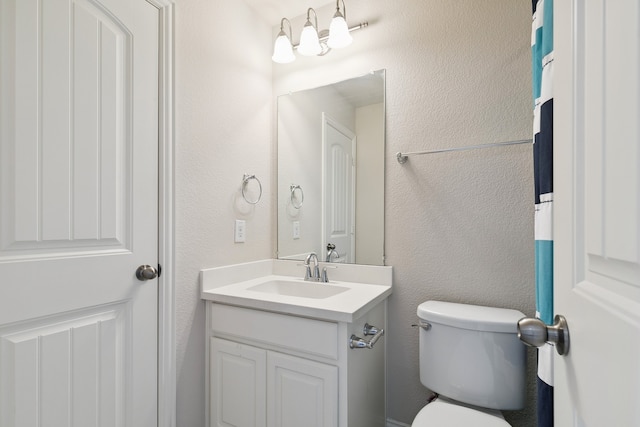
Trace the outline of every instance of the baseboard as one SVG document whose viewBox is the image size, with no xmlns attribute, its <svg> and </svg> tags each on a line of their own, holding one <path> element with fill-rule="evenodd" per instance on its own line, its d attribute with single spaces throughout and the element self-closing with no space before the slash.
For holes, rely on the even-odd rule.
<svg viewBox="0 0 640 427">
<path fill-rule="evenodd" d="M 410 425 L 405 423 L 400 422 L 392 419 L 387 419 L 386 422 L 386 427 L 410 427 Z"/>
</svg>

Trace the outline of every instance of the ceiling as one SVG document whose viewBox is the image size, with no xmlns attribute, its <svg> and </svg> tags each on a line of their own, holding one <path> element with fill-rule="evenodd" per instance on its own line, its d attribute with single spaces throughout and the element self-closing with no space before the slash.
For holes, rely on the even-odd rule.
<svg viewBox="0 0 640 427">
<path fill-rule="evenodd" d="M 379 73 L 370 73 L 359 77 L 335 83 L 331 87 L 346 100 L 356 108 L 373 104 L 383 102 L 384 98 L 384 77 Z"/>
<path fill-rule="evenodd" d="M 315 9 L 329 4 L 333 4 L 335 2 L 330 0 L 307 0 L 303 1 L 297 0 L 245 0 L 249 5 L 268 21 L 273 23 L 274 26 L 279 25 L 281 18 L 286 17 L 290 19 L 297 16 L 303 15 L 310 6 Z"/>
</svg>

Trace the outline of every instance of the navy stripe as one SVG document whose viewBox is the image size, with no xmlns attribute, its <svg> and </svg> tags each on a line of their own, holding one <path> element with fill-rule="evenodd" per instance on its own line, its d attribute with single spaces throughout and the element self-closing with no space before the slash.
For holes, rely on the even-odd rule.
<svg viewBox="0 0 640 427">
<path fill-rule="evenodd" d="M 540 204 L 540 195 L 553 192 L 553 99 L 550 99 L 541 106 L 540 115 L 540 132 L 535 135 L 534 151 L 535 195 L 535 203 Z"/>
<path fill-rule="evenodd" d="M 538 420 L 537 427 L 554 427 L 553 410 L 553 396 L 554 392 L 553 387 L 547 384 L 539 378 L 537 378 L 537 418 Z"/>
</svg>

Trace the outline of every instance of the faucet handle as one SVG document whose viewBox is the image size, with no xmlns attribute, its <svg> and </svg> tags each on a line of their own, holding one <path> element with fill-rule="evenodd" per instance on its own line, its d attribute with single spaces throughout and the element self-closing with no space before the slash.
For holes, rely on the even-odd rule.
<svg viewBox="0 0 640 427">
<path fill-rule="evenodd" d="M 329 282 L 327 274 L 327 269 L 325 266 L 322 271 L 321 282 L 325 283 Z"/>
<path fill-rule="evenodd" d="M 304 280 L 306 281 L 311 280 L 312 277 L 311 268 L 309 265 L 306 265 L 306 268 Z"/>
</svg>

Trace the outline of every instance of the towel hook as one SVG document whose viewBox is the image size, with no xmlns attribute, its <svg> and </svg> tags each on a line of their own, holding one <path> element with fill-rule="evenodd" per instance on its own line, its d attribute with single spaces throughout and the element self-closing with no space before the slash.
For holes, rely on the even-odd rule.
<svg viewBox="0 0 640 427">
<path fill-rule="evenodd" d="M 262 194 L 262 186 L 260 180 L 254 175 L 244 174 L 243 178 L 242 187 L 242 195 L 244 199 L 247 203 L 255 205 L 256 204 L 260 201 Z M 245 192 L 248 182 L 253 179 L 257 181 L 259 188 L 259 194 L 256 200 L 254 201 L 249 200 Z"/>
<path fill-rule="evenodd" d="M 291 194 L 290 195 L 291 204 L 295 209 L 299 209 L 302 207 L 304 199 L 304 194 L 302 189 L 300 185 L 291 184 L 290 187 Z M 300 196 L 300 198 L 299 203 L 296 203 L 297 198 L 295 194 L 295 190 L 299 190 Z"/>
</svg>

